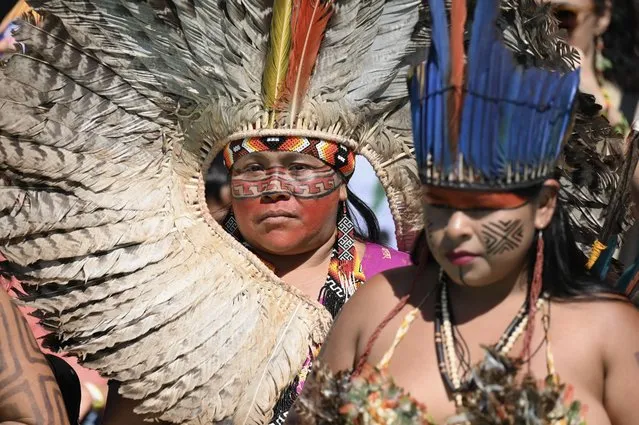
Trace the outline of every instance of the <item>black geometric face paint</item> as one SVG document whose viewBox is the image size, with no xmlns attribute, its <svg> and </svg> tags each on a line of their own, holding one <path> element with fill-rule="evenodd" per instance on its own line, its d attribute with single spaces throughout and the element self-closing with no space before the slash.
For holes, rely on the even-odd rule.
<svg viewBox="0 0 639 425">
<path fill-rule="evenodd" d="M 498 255 L 516 249 L 522 243 L 523 237 L 523 223 L 519 218 L 512 220 L 498 220 L 484 224 L 481 231 L 486 249 L 487 255 Z"/>
<path fill-rule="evenodd" d="M 300 171 L 292 171 L 282 167 L 272 167 L 263 169 L 240 172 L 232 176 L 230 184 L 232 198 L 240 200 L 258 198 L 268 195 L 274 195 L 280 193 L 285 193 L 298 198 L 311 199 L 318 199 L 326 196 L 338 189 L 341 183 L 339 175 L 329 166 L 324 166 L 319 168 Z"/>
</svg>

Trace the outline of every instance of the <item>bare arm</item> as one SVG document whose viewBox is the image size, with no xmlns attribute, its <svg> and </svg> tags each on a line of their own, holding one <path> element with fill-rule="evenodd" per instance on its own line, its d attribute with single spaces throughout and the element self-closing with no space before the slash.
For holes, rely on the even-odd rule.
<svg viewBox="0 0 639 425">
<path fill-rule="evenodd" d="M 0 288 L 0 424 L 11 425 L 68 425 L 68 419 L 61 394 L 49 365 L 40 350 L 25 320 L 6 292 Z"/>
<path fill-rule="evenodd" d="M 382 307 L 383 312 L 370 310 L 379 305 L 376 299 L 380 293 L 380 286 L 388 286 L 388 280 L 382 275 L 378 275 L 369 280 L 343 307 L 331 329 L 329 334 L 322 347 L 318 360 L 320 362 L 334 372 L 353 369 L 358 361 L 360 340 L 366 331 L 364 327 L 365 322 L 372 321 L 376 324 L 380 320 L 377 316 L 386 312 Z M 297 425 L 305 423 L 296 410 L 296 403 L 287 416 L 286 425 Z M 303 388 L 313 388 L 314 377 L 312 373 Z M 392 293 L 386 294 L 382 291 L 387 297 L 392 298 Z M 300 397 L 304 398 L 305 394 L 303 389 Z"/>
<path fill-rule="evenodd" d="M 639 311 L 629 305 L 620 305 L 611 308 L 605 319 L 607 331 L 606 335 L 608 340 L 603 342 L 605 373 L 604 405 L 612 425 L 631 425 L 637 423 L 636 403 L 639 392 Z"/>
<path fill-rule="evenodd" d="M 139 405 L 140 401 L 129 400 L 120 396 L 118 392 L 118 384 L 114 382 L 110 382 L 109 387 L 104 418 L 103 417 L 102 425 L 147 425 L 150 423 L 144 421 L 144 417 L 135 413 L 134 412 L 134 408 Z M 163 422 L 153 422 L 154 424 L 161 425 L 170 425 L 169 423 Z"/>
</svg>

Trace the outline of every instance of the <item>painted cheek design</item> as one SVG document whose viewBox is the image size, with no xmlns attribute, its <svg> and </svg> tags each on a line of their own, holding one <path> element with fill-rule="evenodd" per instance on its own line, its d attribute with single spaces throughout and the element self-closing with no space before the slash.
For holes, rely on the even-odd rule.
<svg viewBox="0 0 639 425">
<path fill-rule="evenodd" d="M 304 172 L 302 176 L 291 175 L 285 167 L 272 167 L 264 170 L 256 177 L 239 175 L 231 178 L 231 188 L 233 199 L 244 199 L 257 198 L 268 195 L 275 195 L 279 193 L 285 193 L 298 198 L 309 199 L 321 198 L 330 194 L 340 186 L 340 179 L 334 170 L 327 166 L 319 169 Z"/>
<path fill-rule="evenodd" d="M 519 219 L 513 220 L 499 220 L 487 223 L 482 226 L 482 234 L 488 255 L 498 255 L 516 249 L 521 245 L 523 238 L 523 222 Z"/>
</svg>

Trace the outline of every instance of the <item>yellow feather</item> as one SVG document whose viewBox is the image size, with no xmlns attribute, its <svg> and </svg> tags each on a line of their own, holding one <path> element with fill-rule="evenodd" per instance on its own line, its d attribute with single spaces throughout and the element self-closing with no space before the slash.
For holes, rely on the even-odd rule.
<svg viewBox="0 0 639 425">
<path fill-rule="evenodd" d="M 265 65 L 262 83 L 262 87 L 264 106 L 269 110 L 274 110 L 282 95 L 284 90 L 284 84 L 288 69 L 291 43 L 291 18 L 293 6 L 293 0 L 275 0 L 273 7 L 273 15 L 271 23 L 270 42 Z"/>
</svg>

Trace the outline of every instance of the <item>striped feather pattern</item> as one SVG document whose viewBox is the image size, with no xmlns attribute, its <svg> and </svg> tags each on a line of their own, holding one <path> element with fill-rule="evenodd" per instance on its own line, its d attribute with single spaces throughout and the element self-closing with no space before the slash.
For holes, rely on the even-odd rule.
<svg viewBox="0 0 639 425">
<path fill-rule="evenodd" d="M 254 257 L 203 215 L 200 172 L 208 150 L 201 151 L 181 130 L 182 115 L 173 113 L 182 104 L 186 111 L 219 88 L 202 82 L 222 77 L 223 64 L 214 49 L 206 44 L 218 10 L 211 7 L 196 7 L 187 2 L 155 4 L 113 1 L 51 1 L 38 4 L 46 17 L 41 28 L 24 24 L 16 37 L 26 45 L 28 54 L 9 57 L 0 72 L 0 168 L 10 185 L 0 187 L 0 239 L 5 262 L 1 273 L 15 275 L 27 291 L 23 301 L 39 309 L 43 324 L 58 335 L 59 348 L 79 356 L 85 364 L 120 382 L 123 396 L 141 401 L 136 411 L 148 417 L 183 424 L 230 422 L 258 424 L 265 423 L 281 389 L 296 375 L 307 354 L 308 343 L 321 342 L 331 321 L 323 308 L 280 281 Z M 114 10 L 128 10 L 127 19 L 115 19 Z M 247 388 L 254 389 L 256 397 L 243 401 Z M 250 3 L 237 7 L 247 16 Z M 186 32 L 178 32 L 178 22 Z"/>
</svg>

